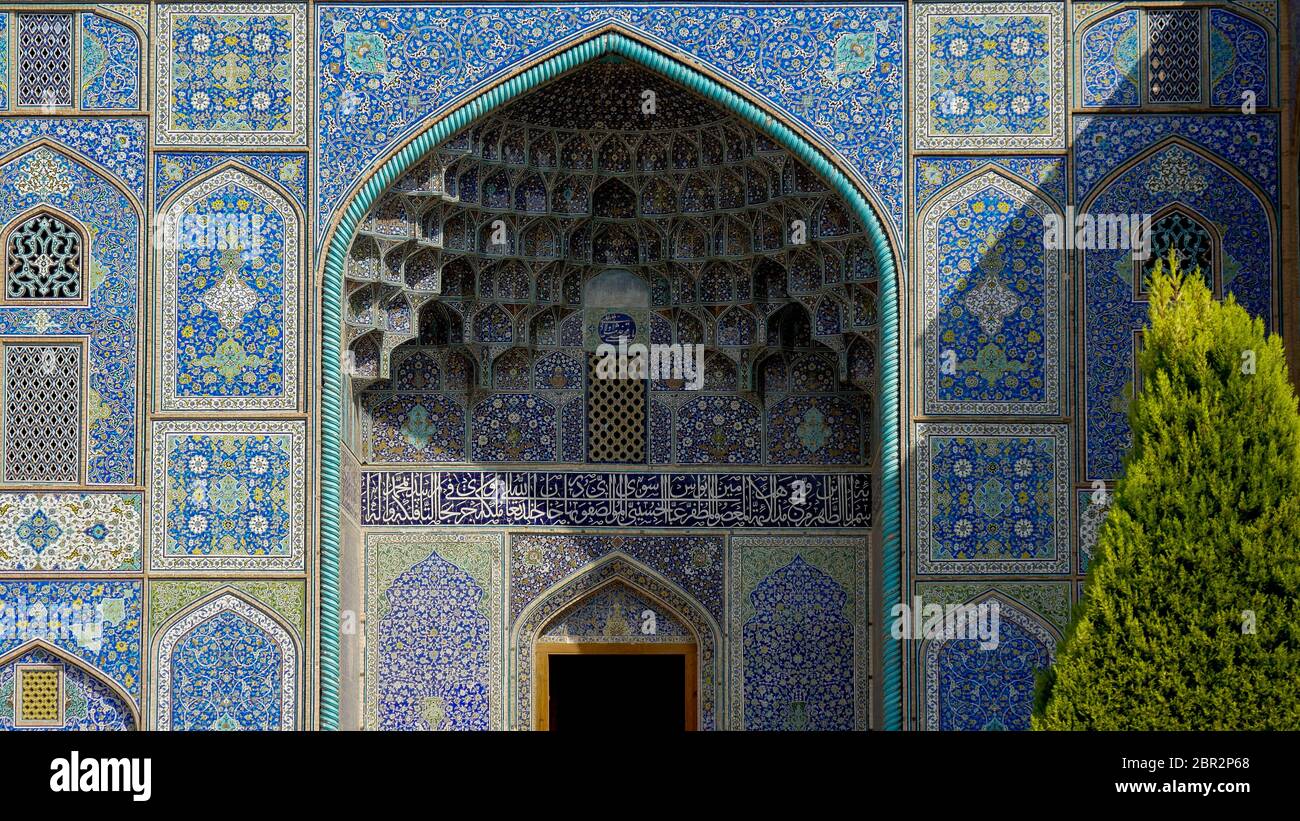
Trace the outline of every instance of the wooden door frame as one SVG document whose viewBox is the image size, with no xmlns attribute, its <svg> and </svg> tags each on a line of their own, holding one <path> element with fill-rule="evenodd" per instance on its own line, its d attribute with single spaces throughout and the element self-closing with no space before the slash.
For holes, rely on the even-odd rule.
<svg viewBox="0 0 1300 821">
<path fill-rule="evenodd" d="M 698 730 L 698 646 L 695 642 L 679 643 L 639 642 L 614 643 L 596 642 L 549 642 L 539 641 L 535 643 L 534 676 L 534 730 L 549 730 L 549 704 L 550 698 L 549 655 L 680 655 L 685 657 L 685 731 Z"/>
</svg>

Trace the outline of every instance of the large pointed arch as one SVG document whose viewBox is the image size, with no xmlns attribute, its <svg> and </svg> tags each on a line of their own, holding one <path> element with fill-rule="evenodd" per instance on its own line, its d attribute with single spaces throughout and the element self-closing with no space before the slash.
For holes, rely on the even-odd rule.
<svg viewBox="0 0 1300 821">
<path fill-rule="evenodd" d="M 328 236 L 322 276 L 321 339 L 321 452 L 320 623 L 327 626 L 320 634 L 320 725 L 328 730 L 337 727 L 339 704 L 339 636 L 329 625 L 338 625 L 340 601 L 340 454 L 343 386 L 341 360 L 343 271 L 357 227 L 384 190 L 436 146 L 484 114 L 570 70 L 613 52 L 698 93 L 755 126 L 807 164 L 847 201 L 869 235 L 880 283 L 879 310 L 881 316 L 879 384 L 881 429 L 878 464 L 881 516 L 874 523 L 882 562 L 882 598 L 878 612 L 887 613 L 901 598 L 901 505 L 898 298 L 897 271 L 886 231 L 865 193 L 829 157 L 791 127 L 716 79 L 643 41 L 621 26 L 613 24 L 587 33 L 584 38 L 489 89 L 479 91 L 433 123 L 384 163 L 354 196 Z M 902 664 L 899 643 L 889 642 L 882 649 L 883 725 L 887 730 L 900 728 L 902 712 Z"/>
<path fill-rule="evenodd" d="M 556 616 L 612 584 L 621 584 L 663 608 L 691 633 L 696 649 L 699 695 L 697 707 L 699 729 L 719 729 L 722 722 L 722 635 L 717 623 L 704 606 L 668 579 L 626 553 L 616 550 L 587 565 L 545 590 L 523 609 L 511 630 L 510 639 L 512 671 L 511 678 L 515 688 L 511 705 L 513 726 L 519 729 L 533 729 L 537 719 L 533 709 L 535 679 L 534 650 L 541 634 Z"/>
</svg>

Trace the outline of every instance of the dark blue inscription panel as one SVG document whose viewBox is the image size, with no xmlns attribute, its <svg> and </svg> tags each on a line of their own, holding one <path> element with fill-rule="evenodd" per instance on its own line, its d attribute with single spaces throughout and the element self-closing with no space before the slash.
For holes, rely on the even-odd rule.
<svg viewBox="0 0 1300 821">
<path fill-rule="evenodd" d="M 871 527 L 871 478 L 870 474 L 818 473 L 650 473 L 486 471 L 367 471 L 362 476 L 362 524 L 368 526 L 419 525 L 540 525 L 586 527 L 722 528 Z"/>
</svg>

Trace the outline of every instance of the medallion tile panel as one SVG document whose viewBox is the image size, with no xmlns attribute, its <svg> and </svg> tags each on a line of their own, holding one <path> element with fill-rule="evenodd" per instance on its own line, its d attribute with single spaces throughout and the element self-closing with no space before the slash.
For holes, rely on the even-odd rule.
<svg viewBox="0 0 1300 821">
<path fill-rule="evenodd" d="M 154 422 L 150 565 L 154 569 L 298 571 L 304 568 L 305 518 L 304 469 L 305 425 L 301 422 L 168 422 Z"/>
<path fill-rule="evenodd" d="M 161 250 L 162 285 L 160 406 L 164 410 L 289 410 L 297 408 L 301 238 L 299 220 L 291 205 L 279 193 L 236 168 L 219 172 L 181 195 L 162 217 L 163 235 L 172 239 Z"/>
<path fill-rule="evenodd" d="M 1070 571 L 1070 501 L 1068 458 L 1068 426 L 1044 424 L 958 424 L 928 423 L 917 426 L 916 486 L 918 513 L 918 572 L 922 574 L 969 574 L 1062 573 Z"/>
<path fill-rule="evenodd" d="M 155 113 L 155 138 L 160 145 L 233 145 L 238 146 L 305 145 L 308 102 L 306 53 L 307 35 L 307 8 L 301 4 L 181 4 L 160 6 L 155 13 L 155 56 L 158 109 Z"/>
<path fill-rule="evenodd" d="M 465 412 L 457 397 L 441 393 L 395 394 L 375 395 L 371 401 L 368 439 L 370 461 L 377 463 L 446 462 L 466 462 L 466 433 Z"/>
<path fill-rule="evenodd" d="M 819 395 L 786 397 L 772 404 L 767 413 L 766 422 L 768 465 L 864 465 L 871 410 L 859 397 Z"/>
<path fill-rule="evenodd" d="M 25 492 L 0 492 L 0 571 L 138 571 L 142 568 L 143 520 L 141 493 Z"/>
<path fill-rule="evenodd" d="M 913 7 L 913 52 L 915 56 L 911 113 L 914 118 L 914 146 L 918 149 L 1065 149 L 1064 4 L 1057 2 L 1023 3 L 920 4 Z"/>
<path fill-rule="evenodd" d="M 1047 221 L 1060 212 L 1035 193 L 995 171 L 987 171 L 936 197 L 924 214 L 920 230 L 923 294 L 925 413 L 934 414 L 1059 415 L 1063 367 L 1060 344 L 1062 333 L 1061 291 L 1064 274 L 1064 251 L 1043 247 Z"/>
</svg>

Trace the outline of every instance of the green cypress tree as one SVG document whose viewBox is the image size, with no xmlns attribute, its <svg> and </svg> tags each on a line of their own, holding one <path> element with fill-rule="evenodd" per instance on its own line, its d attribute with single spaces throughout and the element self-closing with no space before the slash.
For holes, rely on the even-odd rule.
<svg viewBox="0 0 1300 821">
<path fill-rule="evenodd" d="M 1150 286 L 1150 317 L 1139 362 L 1144 385 L 1129 407 L 1133 440 L 1093 557 L 1085 592 L 1051 669 L 1040 675 L 1033 725 L 1038 729 L 1300 729 L 1300 413 L 1286 370 L 1282 342 L 1230 298 L 1216 303 L 1198 272 L 1185 278 L 1171 253 L 1168 273 L 1158 264 Z"/>
</svg>

